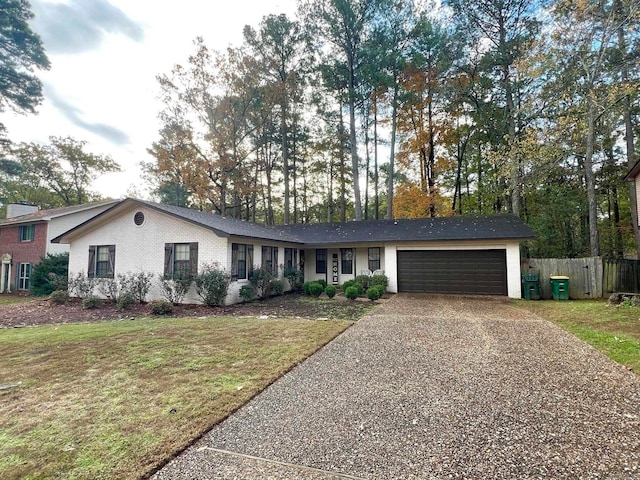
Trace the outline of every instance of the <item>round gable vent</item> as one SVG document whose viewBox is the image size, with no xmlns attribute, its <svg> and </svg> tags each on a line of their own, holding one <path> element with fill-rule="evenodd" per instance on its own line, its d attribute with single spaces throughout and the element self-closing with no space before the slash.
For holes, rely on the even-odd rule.
<svg viewBox="0 0 640 480">
<path fill-rule="evenodd" d="M 135 213 L 134 218 L 134 222 L 137 226 L 141 226 L 144 223 L 145 219 L 144 213 L 140 211 L 139 211 Z"/>
</svg>

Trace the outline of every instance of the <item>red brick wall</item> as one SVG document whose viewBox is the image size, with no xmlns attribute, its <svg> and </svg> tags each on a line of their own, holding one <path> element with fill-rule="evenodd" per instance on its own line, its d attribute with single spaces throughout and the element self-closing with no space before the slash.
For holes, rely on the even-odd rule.
<svg viewBox="0 0 640 480">
<path fill-rule="evenodd" d="M 36 265 L 46 253 L 47 229 L 47 222 L 40 222 L 35 224 L 34 240 L 27 242 L 19 242 L 19 226 L 14 225 L 10 226 L 0 227 L 0 256 L 9 253 L 12 257 L 12 270 L 11 287 L 14 291 L 16 282 L 17 268 L 19 263 L 30 263 Z"/>
</svg>

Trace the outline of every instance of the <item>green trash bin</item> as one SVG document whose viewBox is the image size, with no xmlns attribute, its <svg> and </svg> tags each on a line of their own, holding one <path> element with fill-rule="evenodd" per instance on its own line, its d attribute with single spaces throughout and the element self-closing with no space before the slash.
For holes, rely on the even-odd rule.
<svg viewBox="0 0 640 480">
<path fill-rule="evenodd" d="M 569 277 L 565 276 L 551 276 L 550 278 L 552 290 L 553 300 L 569 300 Z"/>
<path fill-rule="evenodd" d="M 540 300 L 539 274 L 530 273 L 528 274 L 522 275 L 522 286 L 523 298 L 529 300 Z"/>
</svg>

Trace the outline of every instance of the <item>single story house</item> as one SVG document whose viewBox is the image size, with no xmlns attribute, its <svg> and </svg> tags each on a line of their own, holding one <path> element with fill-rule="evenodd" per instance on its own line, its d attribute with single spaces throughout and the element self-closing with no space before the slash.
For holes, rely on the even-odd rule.
<svg viewBox="0 0 640 480">
<path fill-rule="evenodd" d="M 118 202 L 118 200 L 112 200 L 52 209 L 40 210 L 38 206 L 24 203 L 8 204 L 6 208 L 7 218 L 0 220 L 0 293 L 7 293 L 17 290 L 29 290 L 32 268 L 39 263 L 42 258 L 49 254 L 57 254 L 69 251 L 69 245 L 51 243 L 52 239 L 101 212 Z"/>
<path fill-rule="evenodd" d="M 363 273 L 382 272 L 389 278 L 388 292 L 428 292 L 497 295 L 519 298 L 521 294 L 519 241 L 534 238 L 533 232 L 518 218 L 510 215 L 472 216 L 403 220 L 380 220 L 342 223 L 302 224 L 269 227 L 205 212 L 129 198 L 121 201 L 98 215 L 54 238 L 52 242 L 70 244 L 70 276 L 83 272 L 94 277 L 112 277 L 119 273 L 145 271 L 161 275 L 187 270 L 195 273 L 201 264 L 216 262 L 231 274 L 232 279 L 227 304 L 238 302 L 240 288 L 247 283 L 253 267 L 277 268 L 281 277 L 284 267 L 303 268 L 305 280 L 324 279 L 330 284 L 338 285 Z M 198 297 L 191 291 L 184 302 L 198 303 Z M 150 298 L 161 298 L 156 288 L 150 292 Z"/>
</svg>

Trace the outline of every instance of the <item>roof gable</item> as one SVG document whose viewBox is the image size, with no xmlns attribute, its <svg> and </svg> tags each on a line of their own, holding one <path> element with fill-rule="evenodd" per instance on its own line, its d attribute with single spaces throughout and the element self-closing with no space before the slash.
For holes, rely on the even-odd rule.
<svg viewBox="0 0 640 480">
<path fill-rule="evenodd" d="M 40 210 L 27 214 L 0 220 L 0 227 L 4 226 L 47 221 L 60 217 L 100 207 L 108 206 L 119 202 L 119 200 L 109 200 L 107 201 L 95 202 L 91 203 L 51 209 Z"/>
</svg>

